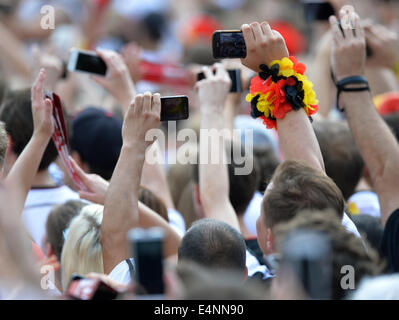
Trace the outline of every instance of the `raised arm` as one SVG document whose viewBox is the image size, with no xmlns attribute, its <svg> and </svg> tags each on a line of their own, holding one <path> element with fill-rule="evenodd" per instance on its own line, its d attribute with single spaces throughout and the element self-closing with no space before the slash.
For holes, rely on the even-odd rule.
<svg viewBox="0 0 399 320">
<path fill-rule="evenodd" d="M 138 203 L 138 226 L 142 228 L 159 227 L 163 228 L 166 234 L 164 249 L 164 257 L 167 258 L 170 256 L 176 255 L 181 238 L 165 220 L 152 210 L 140 202 Z M 77 173 L 86 187 L 88 191 L 80 191 L 79 194 L 81 198 L 103 205 L 104 205 L 106 195 L 109 183 L 101 177 L 95 174 L 87 174 L 71 159 L 72 163 Z"/>
<path fill-rule="evenodd" d="M 352 134 L 369 170 L 374 187 L 379 197 L 381 208 L 381 220 L 385 224 L 390 214 L 399 207 L 399 146 L 391 131 L 379 115 L 373 103 L 371 94 L 367 91 L 358 92 L 342 92 L 340 104 L 344 106 Z M 366 47 L 365 34 L 360 22 L 360 18 L 354 11 L 353 7 L 347 6 L 340 12 L 341 21 L 349 21 L 344 28 L 344 35 L 340 30 L 336 16 L 330 18 L 333 36 L 331 63 L 334 74 L 338 81 L 350 76 L 363 76 L 366 57 Z M 354 26 L 354 30 L 350 29 L 349 26 Z"/>
<path fill-rule="evenodd" d="M 324 172 L 324 164 L 319 145 L 313 129 L 309 120 L 303 108 L 299 110 L 286 113 L 285 117 L 281 119 L 277 119 L 277 125 L 280 145 L 285 160 L 301 160 L 305 162 L 310 166 Z M 260 72 L 260 65 L 264 64 L 268 66 L 273 60 L 280 60 L 289 55 L 284 39 L 277 31 L 271 29 L 267 22 L 260 23 L 255 22 L 250 25 L 244 24 L 242 29 L 247 49 L 247 57 L 241 61 L 242 63 L 256 72 Z"/>
<path fill-rule="evenodd" d="M 145 155 L 145 152 L 151 143 L 144 140 L 147 131 L 159 126 L 160 116 L 160 95 L 147 92 L 144 95 L 140 94 L 136 96 L 134 101 L 130 106 L 126 113 L 122 130 L 123 144 L 119 159 L 110 182 L 105 199 L 104 212 L 101 230 L 101 240 L 103 256 L 104 269 L 105 273 L 109 273 L 117 264 L 128 257 L 128 247 L 126 235 L 129 229 L 137 227 L 139 222 L 138 213 L 138 197 L 140 182 Z"/>
<path fill-rule="evenodd" d="M 42 157 L 49 142 L 53 131 L 52 104 L 50 99 L 45 99 L 43 91 L 43 87 L 46 76 L 44 69 L 41 69 L 38 76 L 33 85 L 31 90 L 32 104 L 32 112 L 34 127 L 33 134 L 29 142 L 11 169 L 5 180 L 6 183 L 14 194 L 16 212 L 21 213 L 24 207 L 25 201 L 39 167 Z"/>
<path fill-rule="evenodd" d="M 225 101 L 231 84 L 231 81 L 225 69 L 220 64 L 216 64 L 216 73 L 215 75 L 209 67 L 203 69 L 206 78 L 197 83 L 198 97 L 200 106 L 201 120 L 200 153 L 199 174 L 199 188 L 201 203 L 206 217 L 220 220 L 229 224 L 240 231 L 238 220 L 229 199 L 229 183 L 227 167 L 224 161 L 225 157 L 224 138 L 221 130 L 224 129 L 224 121 L 223 113 Z M 216 155 L 216 164 L 211 161 Z M 211 138 L 209 142 L 208 134 Z"/>
<path fill-rule="evenodd" d="M 92 79 L 97 83 L 104 87 L 122 106 L 122 110 L 124 114 L 127 112 L 129 106 L 136 95 L 135 86 L 130 76 L 129 71 L 121 55 L 114 51 L 106 50 L 97 50 L 97 54 L 104 60 L 107 66 L 107 74 L 105 77 L 97 76 L 92 76 Z"/>
</svg>

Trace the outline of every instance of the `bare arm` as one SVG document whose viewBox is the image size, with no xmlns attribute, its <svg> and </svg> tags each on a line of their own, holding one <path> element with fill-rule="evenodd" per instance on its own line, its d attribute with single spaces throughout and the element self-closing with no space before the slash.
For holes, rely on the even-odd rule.
<svg viewBox="0 0 399 320">
<path fill-rule="evenodd" d="M 160 95 L 156 93 L 153 97 L 148 91 L 145 95 L 137 95 L 134 101 L 127 111 L 122 130 L 123 144 L 119 159 L 113 174 L 105 199 L 104 212 L 101 230 L 101 240 L 103 256 L 104 269 L 105 273 L 109 273 L 119 262 L 127 258 L 128 249 L 126 235 L 129 229 L 138 226 L 138 196 L 140 181 L 145 154 L 145 150 L 151 144 L 145 141 L 145 135 L 147 131 L 158 126 L 160 117 Z"/>
<path fill-rule="evenodd" d="M 396 140 L 391 132 L 374 107 L 370 93 L 366 91 L 360 92 L 343 92 L 341 103 L 344 105 L 350 128 L 356 143 L 368 167 L 374 187 L 379 197 L 381 208 L 381 220 L 385 224 L 390 214 L 399 207 L 399 147 Z M 364 31 L 360 24 L 358 15 L 354 12 L 353 8 L 350 7 L 340 12 L 341 18 L 350 19 L 351 23 L 355 26 L 356 34 L 355 36 L 351 30 L 345 30 L 345 38 L 342 34 L 338 26 L 337 18 L 333 17 L 330 20 L 332 27 L 334 37 L 332 55 L 332 64 L 333 70 L 338 80 L 350 76 L 359 75 L 363 75 L 366 57 L 365 50 L 366 44 Z"/>
<path fill-rule="evenodd" d="M 280 144 L 283 154 L 285 160 L 302 160 L 310 166 L 318 170 L 324 171 L 324 164 L 319 145 L 313 129 L 307 116 L 303 109 L 300 110 L 288 112 L 283 119 L 277 119 L 277 124 Z M 244 36 L 247 49 L 247 57 L 241 62 L 256 72 L 259 72 L 259 65 L 264 64 L 268 65 L 274 60 L 279 60 L 289 55 L 284 39 L 279 33 L 271 29 L 267 22 L 259 23 L 255 22 L 250 25 L 243 25 L 242 29 Z"/>
<path fill-rule="evenodd" d="M 227 166 L 223 161 L 225 153 L 223 141 L 224 139 L 221 131 L 224 127 L 223 116 L 222 117 L 226 97 L 231 84 L 228 74 L 219 63 L 216 68 L 216 75 L 213 74 L 210 68 L 204 68 L 205 79 L 197 83 L 201 117 L 201 129 L 207 130 L 215 139 L 206 142 L 207 136 L 201 136 L 200 141 L 200 157 L 207 155 L 207 159 L 205 163 L 199 163 L 199 180 L 200 198 L 206 217 L 220 220 L 227 223 L 238 230 L 240 230 L 238 220 L 229 199 L 229 184 Z M 217 164 L 210 161 L 213 156 L 217 156 Z M 213 132 L 208 130 L 214 130 Z"/>
<path fill-rule="evenodd" d="M 45 71 L 42 69 L 39 73 L 38 77 L 33 85 L 31 92 L 32 98 L 32 111 L 34 126 L 34 131 L 32 137 L 12 168 L 5 180 L 14 194 L 15 203 L 17 212 L 22 212 L 25 202 L 27 196 L 39 167 L 42 158 L 48 144 L 53 131 L 52 108 L 52 104 L 50 100 L 44 98 L 43 87 L 46 76 Z"/>
</svg>

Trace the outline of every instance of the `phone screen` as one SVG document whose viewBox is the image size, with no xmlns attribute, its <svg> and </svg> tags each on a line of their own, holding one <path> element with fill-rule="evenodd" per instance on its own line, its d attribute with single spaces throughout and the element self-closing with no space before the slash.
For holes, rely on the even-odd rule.
<svg viewBox="0 0 399 320">
<path fill-rule="evenodd" d="M 304 4 L 305 16 L 306 21 L 309 23 L 316 21 L 327 21 L 331 15 L 334 15 L 335 13 L 334 9 L 330 3 L 326 1 L 316 1 L 312 0 L 314 1 L 303 1 Z"/>
<path fill-rule="evenodd" d="M 163 272 L 162 239 L 144 239 L 142 240 L 135 241 L 134 246 L 136 270 L 136 280 L 145 290 L 147 294 L 164 294 Z"/>
<path fill-rule="evenodd" d="M 189 114 L 189 110 L 188 97 L 186 96 L 172 96 L 170 97 L 161 97 L 161 121 L 171 121 L 188 119 Z"/>
<path fill-rule="evenodd" d="M 107 67 L 105 63 L 99 56 L 95 55 L 87 54 L 82 52 L 78 52 L 78 55 L 76 63 L 76 70 L 78 70 L 101 75 L 106 75 Z"/>
<path fill-rule="evenodd" d="M 243 35 L 241 31 L 216 31 L 213 35 L 213 52 L 214 58 L 246 58 L 246 47 Z"/>
</svg>

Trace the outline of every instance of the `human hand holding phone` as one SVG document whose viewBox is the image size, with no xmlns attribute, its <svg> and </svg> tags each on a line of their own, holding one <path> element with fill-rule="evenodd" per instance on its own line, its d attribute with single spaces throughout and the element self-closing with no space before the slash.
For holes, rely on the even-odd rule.
<svg viewBox="0 0 399 320">
<path fill-rule="evenodd" d="M 217 72 L 213 73 L 211 67 L 203 67 L 202 71 L 206 78 L 196 83 L 196 87 L 198 94 L 199 101 L 200 105 L 200 110 L 204 112 L 209 112 L 213 114 L 218 114 L 223 111 L 223 110 L 227 95 L 231 87 L 231 80 L 228 73 L 220 63 L 214 65 L 215 71 Z"/>
<path fill-rule="evenodd" d="M 135 87 L 133 82 L 130 76 L 128 68 L 123 59 L 121 55 L 114 51 L 108 50 L 96 50 L 96 52 L 100 58 L 104 61 L 107 67 L 107 73 L 105 77 L 92 75 L 91 77 L 94 81 L 105 88 L 122 106 L 125 111 L 133 99 L 135 95 Z"/>
<path fill-rule="evenodd" d="M 249 25 L 245 23 L 242 27 L 242 30 L 247 49 L 247 55 L 245 59 L 241 59 L 242 64 L 256 72 L 260 71 L 259 65 L 264 64 L 268 65 L 273 61 L 282 59 L 289 56 L 289 53 L 284 39 L 280 33 L 271 29 L 270 25 L 266 22 L 258 23 L 259 22 L 254 22 Z"/>
</svg>

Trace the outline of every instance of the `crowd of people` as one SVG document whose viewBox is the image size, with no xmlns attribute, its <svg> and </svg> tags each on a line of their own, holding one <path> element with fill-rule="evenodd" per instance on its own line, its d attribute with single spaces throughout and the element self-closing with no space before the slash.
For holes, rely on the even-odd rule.
<svg viewBox="0 0 399 320">
<path fill-rule="evenodd" d="M 0 204 L 0 299 L 86 299 L 103 298 L 134 299 L 153 294 L 151 283 L 161 278 L 162 290 L 153 297 L 164 299 L 399 299 L 399 2 L 394 0 L 326 0 L 336 14 L 305 20 L 303 1 L 209 0 L 100 1 L 94 0 L 0 1 Z M 212 56 L 212 32 L 240 28 L 245 41 L 246 58 L 215 60 Z M 92 50 L 107 66 L 106 76 L 67 71 L 70 48 Z M 157 261 L 140 257 L 132 240 L 132 230 L 161 230 L 161 269 L 156 269 Z M 161 97 L 185 94 L 189 99 L 189 119 L 161 122 Z M 60 96 L 66 121 L 69 171 L 54 140 L 55 120 L 51 91 Z M 240 69 L 242 91 L 231 92 L 230 69 Z M 154 247 L 148 247 L 142 256 L 155 254 Z M 44 29 L 43 22 L 48 25 L 53 17 L 54 27 Z M 149 138 L 149 132 L 157 132 L 157 139 Z M 203 80 L 197 80 L 198 72 L 203 72 Z"/>
</svg>

